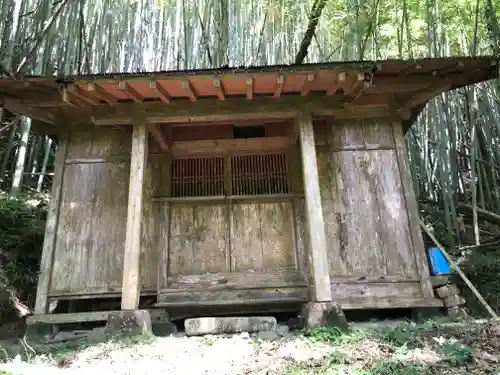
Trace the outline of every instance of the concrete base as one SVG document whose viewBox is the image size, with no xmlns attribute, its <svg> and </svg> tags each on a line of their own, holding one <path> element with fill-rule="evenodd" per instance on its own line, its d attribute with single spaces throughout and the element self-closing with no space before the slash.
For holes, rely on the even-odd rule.
<svg viewBox="0 0 500 375">
<path fill-rule="evenodd" d="M 107 335 L 132 336 L 137 335 L 152 334 L 152 326 L 150 314 L 147 310 L 128 310 L 124 311 L 113 312 L 108 315 L 105 332 Z"/>
<path fill-rule="evenodd" d="M 246 332 L 250 333 L 262 331 L 271 331 L 275 330 L 277 326 L 277 320 L 273 317 L 223 317 L 219 318 L 213 317 L 206 317 L 202 318 L 198 318 L 186 319 L 184 324 L 185 328 L 185 332 L 187 336 L 227 333 L 237 333 Z"/>
<path fill-rule="evenodd" d="M 305 326 L 309 328 L 315 328 L 326 325 L 335 326 L 342 330 L 348 330 L 349 326 L 346 318 L 339 304 L 331 302 L 309 302 L 302 307 L 301 314 L 304 320 Z"/>
</svg>

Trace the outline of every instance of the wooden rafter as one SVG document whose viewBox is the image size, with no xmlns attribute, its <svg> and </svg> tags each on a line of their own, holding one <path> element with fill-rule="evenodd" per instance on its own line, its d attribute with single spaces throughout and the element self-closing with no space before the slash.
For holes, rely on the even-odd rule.
<svg viewBox="0 0 500 375">
<path fill-rule="evenodd" d="M 171 100 L 171 97 L 167 90 L 161 85 L 161 83 L 155 80 L 151 80 L 150 83 L 150 88 L 156 91 L 157 94 L 161 101 L 168 104 Z"/>
<path fill-rule="evenodd" d="M 190 100 L 190 101 L 194 102 L 197 101 L 197 94 L 194 89 L 190 81 L 188 80 L 183 80 L 182 83 L 182 88 L 185 90 L 186 94 Z"/>
<path fill-rule="evenodd" d="M 168 141 L 165 135 L 158 124 L 148 124 L 147 127 L 148 130 L 158 144 L 162 152 L 166 152 L 169 150 L 169 146 Z"/>
<path fill-rule="evenodd" d="M 214 86 L 216 93 L 218 97 L 221 101 L 225 100 L 225 92 L 223 84 L 220 78 L 215 78 L 213 81 Z"/>
<path fill-rule="evenodd" d="M 365 87 L 364 82 L 365 84 L 365 77 L 364 73 L 362 73 L 358 72 L 355 77 L 353 82 L 346 88 L 345 93 L 345 94 L 349 96 L 356 97 L 361 90 Z"/>
<path fill-rule="evenodd" d="M 136 102 L 141 104 L 144 100 L 144 98 L 132 87 L 131 87 L 129 83 L 125 81 L 119 81 L 119 87 L 122 92 L 124 92 Z"/>
<path fill-rule="evenodd" d="M 102 100 L 106 102 L 111 105 L 116 105 L 118 101 L 117 98 L 112 95 L 100 86 L 94 82 L 89 82 L 91 83 L 88 83 L 87 91 L 92 95 L 100 100 Z"/>
<path fill-rule="evenodd" d="M 336 93 L 336 91 L 343 87 L 344 83 L 346 79 L 346 74 L 345 72 L 341 72 L 337 74 L 335 83 L 329 87 L 326 93 L 329 97 L 330 96 Z"/>
<path fill-rule="evenodd" d="M 312 74 L 308 74 L 304 83 L 301 90 L 301 96 L 306 96 L 310 92 L 316 76 L 315 75 L 315 74 L 310 73 Z"/>
<path fill-rule="evenodd" d="M 284 85 L 285 81 L 285 77 L 282 75 L 278 75 L 276 79 L 276 83 L 273 96 L 278 99 L 281 95 Z"/>
<path fill-rule="evenodd" d="M 66 86 L 67 91 L 71 96 L 76 97 L 82 101 L 88 104 L 88 105 L 95 106 L 100 104 L 100 100 L 99 100 L 94 97 L 92 97 L 84 92 L 79 86 L 72 84 Z"/>
<path fill-rule="evenodd" d="M 250 77 L 246 79 L 246 98 L 250 100 L 253 98 L 253 79 Z"/>
<path fill-rule="evenodd" d="M 67 87 L 63 86 L 61 88 L 61 93 L 62 101 L 66 104 L 71 106 L 75 106 L 76 104 L 71 100 L 70 95 L 68 92 Z"/>
</svg>

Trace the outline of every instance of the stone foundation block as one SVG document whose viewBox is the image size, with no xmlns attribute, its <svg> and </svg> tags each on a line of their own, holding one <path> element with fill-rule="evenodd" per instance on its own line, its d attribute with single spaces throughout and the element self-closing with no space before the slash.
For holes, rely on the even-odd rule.
<svg viewBox="0 0 500 375">
<path fill-rule="evenodd" d="M 454 285 L 446 285 L 435 289 L 436 294 L 437 294 L 440 299 L 444 299 L 451 296 L 460 294 L 460 292 L 456 286 Z"/>
<path fill-rule="evenodd" d="M 301 314 L 304 320 L 305 325 L 309 328 L 315 328 L 326 325 L 335 326 L 342 330 L 348 330 L 349 326 L 346 318 L 339 304 L 331 302 L 310 302 L 302 307 Z"/>
<path fill-rule="evenodd" d="M 191 336 L 211 334 L 230 333 L 237 333 L 246 332 L 251 333 L 261 331 L 270 331 L 275 330 L 277 326 L 277 320 L 273 317 L 203 317 L 201 318 L 196 318 L 186 319 L 184 324 L 185 328 L 185 332 L 187 336 Z"/>
<path fill-rule="evenodd" d="M 444 307 L 448 308 L 451 307 L 460 306 L 465 304 L 466 303 L 465 299 L 458 295 L 453 295 L 448 297 L 443 300 Z"/>
<path fill-rule="evenodd" d="M 411 317 L 412 315 L 412 320 L 418 323 L 422 323 L 430 319 L 437 317 L 441 315 L 440 310 L 440 308 L 436 307 L 417 307 L 412 309 Z"/>
<path fill-rule="evenodd" d="M 108 316 L 105 331 L 106 335 L 132 336 L 137 335 L 152 334 L 152 326 L 150 314 L 147 310 L 124 310 L 110 313 Z"/>
</svg>

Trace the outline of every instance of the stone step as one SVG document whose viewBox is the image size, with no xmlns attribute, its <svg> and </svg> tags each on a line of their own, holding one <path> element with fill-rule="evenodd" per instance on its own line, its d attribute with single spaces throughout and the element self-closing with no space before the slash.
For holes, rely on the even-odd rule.
<svg viewBox="0 0 500 375">
<path fill-rule="evenodd" d="M 276 329 L 277 325 L 276 318 L 269 316 L 262 316 L 258 317 L 252 316 L 254 317 L 205 317 L 186 319 L 184 323 L 186 336 L 193 336 L 210 334 L 233 333 L 237 333 L 246 332 L 250 333 L 262 331 L 271 331 Z"/>
</svg>

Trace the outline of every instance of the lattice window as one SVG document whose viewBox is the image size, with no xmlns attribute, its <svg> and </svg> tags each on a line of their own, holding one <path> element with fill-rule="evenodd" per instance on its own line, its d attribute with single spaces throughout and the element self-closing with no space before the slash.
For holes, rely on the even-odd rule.
<svg viewBox="0 0 500 375">
<path fill-rule="evenodd" d="M 287 154 L 280 153 L 275 154 L 257 155 L 235 156 L 231 157 L 231 165 L 232 195 L 238 195 L 280 194 L 285 194 L 289 193 L 289 186 L 288 159 Z"/>
<path fill-rule="evenodd" d="M 174 159 L 172 167 L 172 197 L 190 197 L 213 196 L 221 196 L 225 195 L 224 182 L 224 159 L 221 157 L 214 157 L 212 158 L 201 158 L 179 159 Z"/>
</svg>

